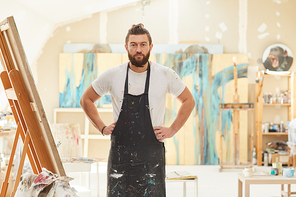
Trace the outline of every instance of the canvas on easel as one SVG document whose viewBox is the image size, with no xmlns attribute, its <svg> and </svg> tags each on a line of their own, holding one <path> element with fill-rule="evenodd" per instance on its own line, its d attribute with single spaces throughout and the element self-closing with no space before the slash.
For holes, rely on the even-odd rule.
<svg viewBox="0 0 296 197">
<path fill-rule="evenodd" d="M 6 196 L 8 185 L 9 174 L 10 174 L 18 138 L 20 135 L 24 145 L 22 153 L 21 160 L 13 189 L 12 196 L 14 196 L 16 190 L 19 182 L 26 154 L 28 156 L 32 169 L 35 174 L 42 172 L 42 167 L 60 176 L 65 176 L 65 172 L 53 138 L 47 118 L 29 67 L 25 53 L 21 43 L 19 35 L 13 17 L 9 17 L 0 23 L 0 52 L 2 64 L 5 70 L 1 74 L 1 80 L 17 125 L 17 129 L 6 174 L 5 179 L 1 187 L 0 197 Z"/>
</svg>

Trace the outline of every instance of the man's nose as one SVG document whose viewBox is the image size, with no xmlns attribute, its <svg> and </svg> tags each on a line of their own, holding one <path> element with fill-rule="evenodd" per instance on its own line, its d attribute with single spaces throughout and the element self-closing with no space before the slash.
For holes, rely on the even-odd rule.
<svg viewBox="0 0 296 197">
<path fill-rule="evenodd" d="M 136 51 L 139 52 L 137 53 L 142 52 L 142 49 L 140 45 L 139 46 L 138 44 L 137 49 Z"/>
</svg>

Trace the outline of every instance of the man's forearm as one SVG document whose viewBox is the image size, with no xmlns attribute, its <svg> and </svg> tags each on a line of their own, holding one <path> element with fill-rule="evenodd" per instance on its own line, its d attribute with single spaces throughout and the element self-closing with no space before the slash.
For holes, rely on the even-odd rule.
<svg viewBox="0 0 296 197">
<path fill-rule="evenodd" d="M 195 105 L 195 102 L 193 97 L 190 97 L 184 101 L 181 105 L 178 111 L 177 117 L 176 118 L 170 127 L 172 128 L 175 133 L 177 133 L 185 123 L 189 117 Z"/>
<path fill-rule="evenodd" d="M 100 117 L 97 108 L 94 103 L 90 100 L 85 100 L 80 103 L 82 108 L 84 111 L 87 117 L 92 124 L 97 130 L 101 132 L 102 129 L 105 125 L 101 118 Z"/>
</svg>

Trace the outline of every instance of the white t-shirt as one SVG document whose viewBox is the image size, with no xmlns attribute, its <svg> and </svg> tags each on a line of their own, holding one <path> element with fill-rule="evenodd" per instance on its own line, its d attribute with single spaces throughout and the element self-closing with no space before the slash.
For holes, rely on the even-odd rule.
<svg viewBox="0 0 296 197">
<path fill-rule="evenodd" d="M 152 126 L 162 126 L 164 118 L 165 113 L 166 99 L 166 93 L 171 93 L 174 97 L 178 97 L 184 90 L 186 86 L 177 74 L 176 72 L 169 68 L 153 62 L 151 62 L 150 76 L 150 80 L 148 94 L 150 113 L 152 121 Z M 125 63 L 118 66 L 114 67 L 108 69 L 100 75 L 97 79 L 92 82 L 92 86 L 94 90 L 98 95 L 102 96 L 106 94 L 106 93 L 110 93 L 112 102 L 113 110 L 113 117 L 114 121 L 117 121 L 120 112 L 123 99 L 127 67 L 128 63 Z M 144 93 L 147 71 L 141 73 L 137 73 L 129 69 L 128 80 L 129 80 L 128 84 L 129 88 L 128 93 L 134 95 L 139 95 Z"/>
</svg>

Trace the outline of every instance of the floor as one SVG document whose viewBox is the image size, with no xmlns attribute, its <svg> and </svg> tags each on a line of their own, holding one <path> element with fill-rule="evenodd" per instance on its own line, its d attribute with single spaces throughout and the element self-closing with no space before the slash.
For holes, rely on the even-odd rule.
<svg viewBox="0 0 296 197">
<path fill-rule="evenodd" d="M 185 171 L 189 172 L 193 175 L 198 176 L 198 197 L 238 197 L 238 186 L 237 173 L 243 170 L 230 170 L 219 172 L 220 166 L 214 165 L 199 165 L 195 166 L 167 165 L 166 170 L 167 172 L 178 171 Z M 250 190 L 250 197 L 280 197 L 280 185 L 251 185 Z M 107 176 L 106 173 L 107 167 L 105 162 L 100 162 L 99 165 L 100 180 L 99 181 L 99 197 L 106 197 L 106 187 L 107 185 L 106 180 Z M 182 187 L 182 183 L 174 182 L 172 183 L 167 183 L 166 187 L 167 193 L 167 197 L 182 197 L 183 193 Z M 98 195 L 96 177 L 96 166 L 93 164 L 90 178 L 91 178 L 90 186 L 91 194 L 89 197 L 97 197 Z M 194 197 L 194 183 L 187 183 L 187 197 Z M 79 184 L 80 175 L 76 173 L 71 173 L 67 174 L 75 179 L 69 184 L 74 185 Z M 255 170 L 258 171 L 270 171 L 270 167 L 257 167 L 256 165 Z M 296 191 L 296 184 L 291 186 L 292 191 Z"/>
</svg>

